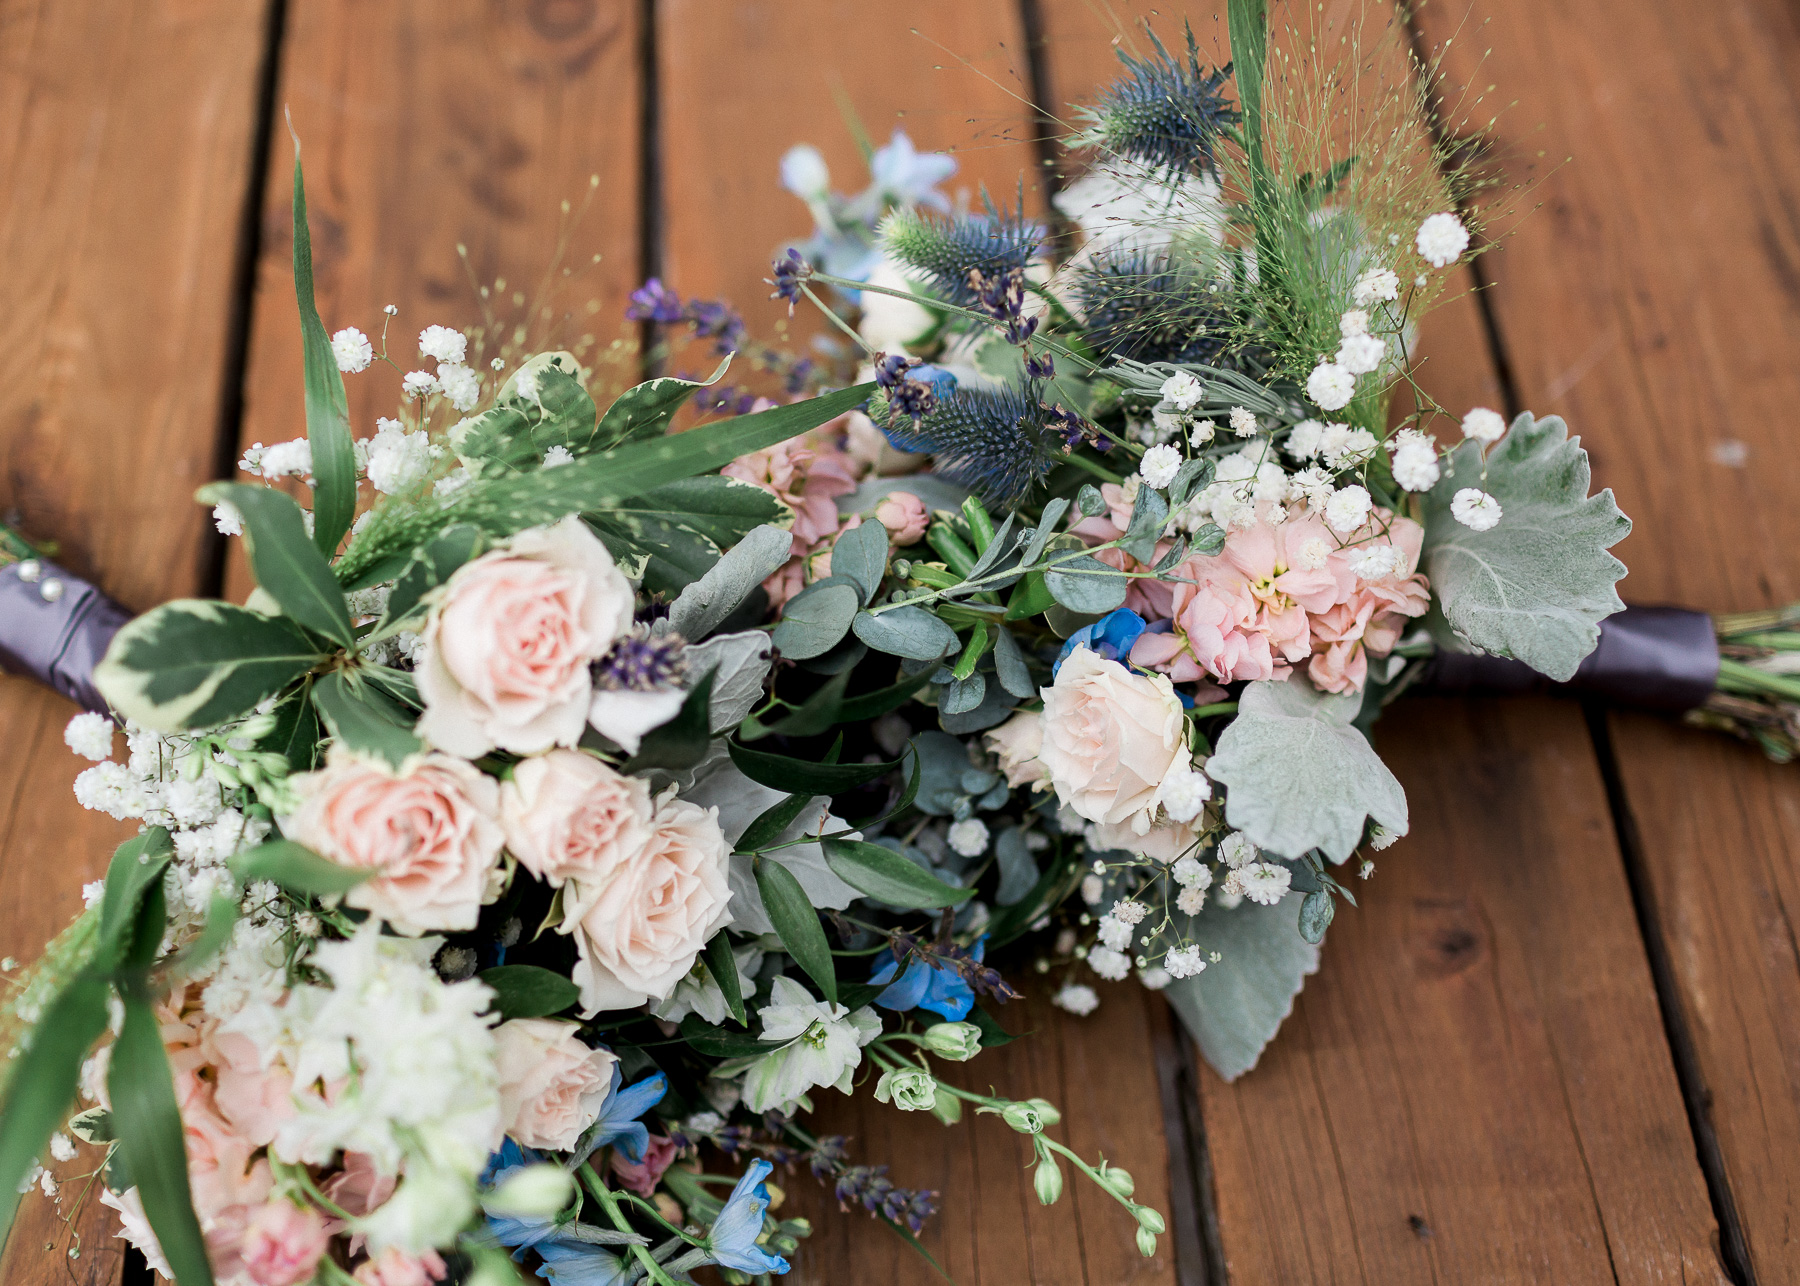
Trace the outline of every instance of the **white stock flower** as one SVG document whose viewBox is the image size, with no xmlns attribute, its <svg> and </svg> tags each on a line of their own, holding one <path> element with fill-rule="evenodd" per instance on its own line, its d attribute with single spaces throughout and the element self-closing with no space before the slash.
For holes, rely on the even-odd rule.
<svg viewBox="0 0 1800 1286">
<path fill-rule="evenodd" d="M 1500 522 L 1503 509 L 1494 497 L 1476 488 L 1463 488 L 1456 492 L 1452 501 L 1452 514 L 1458 522 L 1478 532 L 1490 530 Z"/>
<path fill-rule="evenodd" d="M 425 328 L 420 335 L 420 355 L 450 365 L 461 365 L 465 362 L 467 339 L 462 333 L 451 328 L 439 325 L 433 325 Z"/>
<path fill-rule="evenodd" d="M 743 1104 L 752 1111 L 789 1110 L 813 1087 L 829 1086 L 849 1094 L 853 1075 L 861 1060 L 861 1049 L 881 1033 L 881 1020 L 867 1005 L 852 1013 L 846 1007 L 815 999 L 805 988 L 783 974 L 771 982 L 771 1004 L 758 1010 L 764 1040 L 783 1041 L 782 1047 L 754 1059 L 744 1073 Z"/>
<path fill-rule="evenodd" d="M 331 339 L 331 347 L 337 367 L 341 373 L 359 373 L 367 368 L 373 359 L 372 345 L 366 335 L 356 328 L 350 326 L 335 333 Z"/>
<path fill-rule="evenodd" d="M 1322 361 L 1311 371 L 1306 383 L 1307 396 L 1318 406 L 1327 411 L 1340 409 L 1349 404 L 1355 393 L 1355 375 L 1343 366 L 1333 361 Z"/>
<path fill-rule="evenodd" d="M 1183 371 L 1170 376 L 1162 385 L 1160 389 L 1161 396 L 1180 410 L 1191 410 L 1204 397 L 1204 388 L 1200 381 L 1191 373 Z"/>
<path fill-rule="evenodd" d="M 1465 437 L 1486 445 L 1495 442 L 1506 433 L 1508 427 L 1505 419 L 1499 412 L 1483 407 L 1477 407 L 1470 410 L 1461 420 L 1461 430 Z"/>
<path fill-rule="evenodd" d="M 1416 234 L 1415 243 L 1420 255 L 1436 267 L 1442 268 L 1454 263 L 1469 246 L 1470 236 L 1460 219 L 1454 213 L 1442 212 L 1427 217 L 1421 224 Z"/>
<path fill-rule="evenodd" d="M 84 712 L 73 716 L 65 727 L 64 736 L 65 744 L 78 755 L 95 762 L 107 761 L 112 754 L 114 725 L 105 715 L 93 712 Z"/>
</svg>

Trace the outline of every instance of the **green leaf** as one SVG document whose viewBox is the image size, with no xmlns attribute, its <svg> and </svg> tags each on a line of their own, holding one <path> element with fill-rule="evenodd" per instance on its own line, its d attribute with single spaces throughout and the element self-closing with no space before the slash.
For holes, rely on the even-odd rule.
<svg viewBox="0 0 1800 1286">
<path fill-rule="evenodd" d="M 1191 536 L 1191 551 L 1208 556 L 1216 555 L 1223 549 L 1226 537 L 1224 530 L 1214 524 L 1209 522 L 1196 529 Z"/>
<path fill-rule="evenodd" d="M 780 1048 L 781 1042 L 764 1041 L 746 1033 L 734 1031 L 707 1023 L 697 1015 L 691 1013 L 682 1020 L 680 1027 L 681 1038 L 692 1048 L 706 1057 L 717 1059 L 727 1059 L 756 1056 Z"/>
<path fill-rule="evenodd" d="M 979 1005 L 974 1005 L 965 1019 L 979 1028 L 981 1045 L 983 1050 L 999 1048 L 1021 1037 L 1007 1032 L 995 1017 Z"/>
<path fill-rule="evenodd" d="M 1215 462 L 1209 457 L 1202 456 L 1187 460 L 1180 467 L 1169 488 L 1169 500 L 1171 505 L 1177 508 L 1184 504 L 1191 495 L 1203 489 L 1212 482 L 1216 469 Z"/>
<path fill-rule="evenodd" d="M 1619 511 L 1610 489 L 1589 496 L 1591 473 L 1587 455 L 1558 416 L 1537 421 L 1524 412 L 1488 456 L 1486 481 L 1482 481 L 1479 443 L 1466 442 L 1451 456 L 1451 467 L 1427 497 L 1422 563 L 1446 621 L 1458 637 L 1480 650 L 1518 659 L 1556 681 L 1567 681 L 1599 641 L 1599 621 L 1624 607 L 1614 587 L 1627 568 L 1606 550 L 1630 533 L 1630 520 Z M 1496 527 L 1480 533 L 1455 521 L 1451 509 L 1455 492 L 1466 487 L 1481 487 L 1498 500 L 1504 513 Z"/>
<path fill-rule="evenodd" d="M 712 568 L 681 591 L 672 604 L 668 618 L 671 628 L 693 643 L 702 640 L 728 618 L 762 582 L 782 567 L 792 554 L 792 532 L 779 525 L 765 524 L 750 531 L 721 557 Z"/>
<path fill-rule="evenodd" d="M 705 947 L 703 954 L 708 971 L 719 986 L 731 1015 L 738 1023 L 748 1026 L 748 1018 L 734 953 L 727 935 L 721 931 L 714 934 Z"/>
<path fill-rule="evenodd" d="M 275 707 L 276 726 L 256 746 L 260 752 L 280 754 L 293 772 L 309 771 L 314 767 L 321 737 L 319 718 L 310 701 L 310 683 L 304 683 Z"/>
<path fill-rule="evenodd" d="M 957 646 L 957 637 L 953 629 L 933 613 L 920 606 L 904 605 L 875 614 L 861 612 L 854 617 L 851 626 L 857 638 L 877 651 L 919 661 L 940 659 Z"/>
<path fill-rule="evenodd" d="M 134 619 L 118 632 L 94 673 L 94 682 L 116 712 L 148 728 L 169 732 L 216 725 L 243 714 L 326 659 L 325 655 L 293 622 L 214 600 L 185 599 L 168 603 Z"/>
<path fill-rule="evenodd" d="M 1017 543 L 1017 538 L 1013 536 L 1012 529 L 1017 516 L 1009 513 L 1001 526 L 995 533 L 968 573 L 967 579 L 973 580 L 982 576 L 992 568 L 998 565 L 999 560 L 1012 551 Z M 972 498 L 967 504 L 979 504 Z"/>
<path fill-rule="evenodd" d="M 1004 907 L 1016 904 L 1028 896 L 1041 877 L 1041 873 L 1027 843 L 1027 831 L 1015 825 L 1004 828 L 996 838 L 994 848 L 1000 881 L 994 896 L 995 905 Z"/>
<path fill-rule="evenodd" d="M 1219 952 L 1222 958 L 1197 975 L 1173 982 L 1163 992 L 1209 1064 L 1226 1080 L 1234 1080 L 1251 1069 L 1290 1011 L 1306 977 L 1318 970 L 1319 947 L 1305 941 L 1296 930 L 1291 898 L 1268 908 L 1247 900 L 1229 911 L 1210 901 L 1193 921 L 1189 938 Z"/>
<path fill-rule="evenodd" d="M 838 721 L 844 723 L 859 723 L 869 721 L 901 706 L 915 693 L 929 683 L 933 672 L 929 669 L 905 678 L 890 686 L 843 700 L 838 710 Z"/>
<path fill-rule="evenodd" d="M 1046 587 L 1057 602 L 1071 611 L 1087 615 L 1108 613 L 1123 603 L 1129 583 L 1123 574 L 1091 556 L 1083 556 L 1059 564 L 1043 573 Z"/>
<path fill-rule="evenodd" d="M 1408 829 L 1407 801 L 1399 783 L 1352 722 L 1360 707 L 1360 693 L 1326 694 L 1299 679 L 1251 682 L 1240 697 L 1238 713 L 1222 734 L 1206 771 L 1227 786 L 1226 820 L 1259 847 L 1286 858 L 1298 858 L 1316 847 L 1337 863 L 1346 860 L 1362 841 L 1367 817 L 1397 836 Z"/>
<path fill-rule="evenodd" d="M 758 629 L 710 637 L 705 643 L 690 647 L 686 655 L 690 672 L 712 671 L 710 730 L 714 735 L 727 734 L 739 726 L 762 699 L 764 683 L 773 666 L 772 646 L 768 635 Z"/>
<path fill-rule="evenodd" d="M 1254 177 L 1265 182 L 1262 157 L 1262 128 L 1261 115 L 1263 74 L 1266 61 L 1267 27 L 1265 0 L 1227 0 L 1227 18 L 1235 86 L 1238 92 L 1246 149 Z"/>
<path fill-rule="evenodd" d="M 1161 494 L 1148 486 L 1140 487 L 1127 531 L 1120 547 L 1137 562 L 1147 564 L 1153 561 L 1155 547 L 1162 535 L 1168 519 L 1169 505 Z"/>
<path fill-rule="evenodd" d="M 827 731 L 841 720 L 839 716 L 851 672 L 850 667 L 845 667 L 814 692 L 801 706 L 777 722 L 761 727 L 756 735 L 809 736 Z"/>
<path fill-rule="evenodd" d="M 937 705 L 943 715 L 962 715 L 971 713 L 981 706 L 986 696 L 987 686 L 984 675 L 972 674 L 946 685 Z"/>
<path fill-rule="evenodd" d="M 796 876 L 776 861 L 758 859 L 755 864 L 758 890 L 769 918 L 788 953 L 819 986 L 828 1002 L 837 1003 L 837 982 L 829 945 L 816 911 Z"/>
<path fill-rule="evenodd" d="M 1168 572 L 1181 562 L 1186 555 L 1188 547 L 1187 537 L 1178 534 L 1167 551 L 1153 565 L 1151 570 L 1159 574 Z"/>
<path fill-rule="evenodd" d="M 508 378 L 491 410 L 455 425 L 449 439 L 463 465 L 475 476 L 514 474 L 540 468 L 545 454 L 553 447 L 562 447 L 578 457 L 601 447 L 596 428 L 596 406 L 579 381 L 580 363 L 567 351 L 535 354 Z M 534 372 L 537 387 L 534 399 L 523 399 L 516 394 L 519 375 L 524 369 Z"/>
<path fill-rule="evenodd" d="M 785 658 L 799 660 L 822 655 L 836 645 L 849 631 L 860 606 L 858 588 L 849 579 L 831 576 L 810 586 L 788 602 L 771 636 L 777 650 Z"/>
<path fill-rule="evenodd" d="M 475 976 L 495 992 L 494 1009 L 505 1019 L 546 1017 L 560 1013 L 579 1001 L 579 987 L 564 974 L 534 965 L 500 965 L 482 971 Z"/>
<path fill-rule="evenodd" d="M 356 515 L 356 464 L 343 381 L 315 303 L 312 258 L 299 144 L 296 136 L 293 203 L 293 256 L 295 287 L 303 340 L 305 414 L 314 474 L 314 545 L 328 559 L 334 554 Z"/>
<path fill-rule="evenodd" d="M 1047 502 L 1043 509 L 1038 526 L 1026 544 L 1021 556 L 1020 565 L 1025 568 L 1033 565 L 1041 556 L 1050 539 L 1057 534 L 1056 527 L 1070 506 L 1066 498 L 1058 497 Z"/>
<path fill-rule="evenodd" d="M 151 888 L 160 886 L 165 871 L 173 857 L 173 845 L 168 831 L 161 827 L 153 827 L 118 846 L 109 865 L 104 885 L 96 968 L 115 969 L 128 947 L 130 938 L 136 927 L 145 898 Z"/>
<path fill-rule="evenodd" d="M 200 489 L 197 497 L 206 504 L 230 503 L 242 516 L 247 553 L 256 582 L 276 600 L 285 615 L 351 649 L 355 643 L 355 635 L 342 591 L 326 559 L 307 538 L 302 510 L 291 496 L 269 487 L 218 481 Z"/>
<path fill-rule="evenodd" d="M 767 809 L 753 820 L 736 842 L 735 851 L 739 853 L 754 853 L 767 845 L 778 841 L 786 830 L 798 819 L 815 796 L 804 792 L 791 794 Z"/>
<path fill-rule="evenodd" d="M 410 756 L 422 752 L 425 744 L 411 731 L 415 720 L 385 695 L 366 682 L 351 683 L 343 671 L 334 671 L 314 683 L 311 690 L 311 699 L 332 736 L 346 748 L 380 758 L 396 769 Z"/>
<path fill-rule="evenodd" d="M 846 576 L 860 589 L 861 601 L 865 606 L 872 601 L 878 592 L 887 567 L 889 543 L 888 531 L 877 519 L 871 518 L 838 536 L 831 551 L 831 571 L 833 576 Z"/>
<path fill-rule="evenodd" d="M 605 448 L 665 434 L 674 416 L 698 388 L 710 386 L 722 379 L 732 360 L 728 354 L 706 381 L 697 382 L 671 377 L 653 379 L 625 391 L 609 408 L 600 422 L 598 437 L 600 447 Z"/>
<path fill-rule="evenodd" d="M 1302 900 L 1299 912 L 1298 929 L 1305 941 L 1316 945 L 1322 941 L 1326 931 L 1335 914 L 1335 901 L 1329 890 L 1321 888 L 1308 892 Z"/>
<path fill-rule="evenodd" d="M 694 767 L 705 757 L 711 742 L 711 700 L 715 673 L 709 670 L 689 689 L 676 716 L 645 734 L 637 751 L 621 769 L 626 774 L 637 774 L 653 767 L 676 772 Z"/>
<path fill-rule="evenodd" d="M 1107 503 L 1098 488 L 1091 483 L 1084 483 L 1078 490 L 1076 498 L 1076 506 L 1083 517 L 1094 517 L 1108 510 Z"/>
<path fill-rule="evenodd" d="M 1029 699 L 1037 694 L 1023 651 L 1010 631 L 1003 626 L 998 629 L 995 639 L 994 656 L 996 676 L 1004 689 L 1016 698 Z"/>
<path fill-rule="evenodd" d="M 975 890 L 948 885 L 894 851 L 879 845 L 844 839 L 827 839 L 821 841 L 827 863 L 839 877 L 863 894 L 902 909 L 939 908 L 958 905 L 970 898 Z"/>
<path fill-rule="evenodd" d="M 201 931 L 179 954 L 179 966 L 184 971 L 192 971 L 204 964 L 226 945 L 240 916 L 239 904 L 236 899 L 215 893 L 210 900 L 207 916 Z"/>
<path fill-rule="evenodd" d="M 158 1019 L 147 997 L 134 989 L 125 995 L 125 1024 L 112 1049 L 108 1076 L 113 1128 L 127 1169 L 139 1191 L 148 1219 L 179 1286 L 210 1286 L 213 1280 L 204 1240 L 191 1203 L 183 1127 Z"/>
<path fill-rule="evenodd" d="M 0 1114 L 0 1242 L 4 1242 L 20 1199 L 20 1186 L 75 1100 L 81 1067 L 90 1048 L 106 1029 L 109 986 L 97 975 L 84 971 L 59 993 L 32 1028 L 29 1042 L 11 1070 Z"/>
<path fill-rule="evenodd" d="M 293 893 L 318 896 L 328 896 L 343 893 L 371 877 L 375 871 L 341 866 L 289 840 L 277 839 L 229 859 L 228 865 L 234 876 L 243 884 L 263 880 L 271 881 Z"/>
<path fill-rule="evenodd" d="M 735 544 L 760 525 L 791 521 L 791 511 L 767 491 L 736 478 L 713 475 L 678 480 L 622 502 L 604 504 L 585 515 L 622 562 L 641 555 L 648 561 L 643 576 L 646 588 L 674 596 L 710 571 L 720 559 L 721 551 Z"/>
<path fill-rule="evenodd" d="M 449 527 L 417 550 L 396 579 L 379 626 L 381 630 L 391 629 L 414 614 L 427 593 L 448 581 L 455 571 L 474 558 L 480 549 L 482 535 L 478 528 L 466 523 Z"/>
<path fill-rule="evenodd" d="M 871 764 L 841 764 L 819 763 L 751 749 L 734 742 L 727 744 L 730 757 L 739 770 L 756 783 L 784 793 L 805 793 L 811 796 L 833 795 L 850 790 L 874 780 L 899 766 L 899 761 Z"/>
</svg>

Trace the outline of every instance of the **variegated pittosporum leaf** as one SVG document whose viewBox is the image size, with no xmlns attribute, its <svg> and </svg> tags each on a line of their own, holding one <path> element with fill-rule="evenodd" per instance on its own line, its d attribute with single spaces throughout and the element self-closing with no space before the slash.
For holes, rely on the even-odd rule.
<svg viewBox="0 0 1800 1286">
<path fill-rule="evenodd" d="M 1409 824 L 1404 790 L 1353 722 L 1362 703 L 1358 693 L 1322 694 L 1301 676 L 1285 681 L 1261 681 L 1248 684 L 1240 698 L 1238 713 L 1219 739 L 1217 750 L 1207 763 L 1206 773 L 1227 787 L 1226 820 L 1260 848 L 1287 858 L 1299 858 L 1316 847 L 1337 863 L 1347 859 L 1363 839 L 1366 819 L 1372 819 L 1390 834 L 1405 834 Z"/>
<path fill-rule="evenodd" d="M 1610 488 L 1590 496 L 1591 473 L 1587 455 L 1559 416 L 1536 420 L 1524 412 L 1488 456 L 1484 481 L 1479 444 L 1466 441 L 1451 457 L 1452 466 L 1427 497 L 1422 565 L 1445 620 L 1459 639 L 1482 651 L 1515 658 L 1557 681 L 1567 681 L 1598 642 L 1600 621 L 1624 607 L 1614 587 L 1627 568 L 1606 550 L 1630 533 L 1630 520 L 1618 509 Z M 1480 533 L 1456 521 L 1450 509 L 1456 491 L 1470 486 L 1485 490 L 1500 503 L 1503 516 L 1495 527 Z"/>
<path fill-rule="evenodd" d="M 596 436 L 595 449 L 605 449 L 665 434 L 675 414 L 697 389 L 715 384 L 723 377 L 732 359 L 727 354 L 709 378 L 698 382 L 672 377 L 658 377 L 625 391 L 608 409 L 601 419 Z"/>
<path fill-rule="evenodd" d="M 524 472 L 540 467 L 550 449 L 560 446 L 576 457 L 600 449 L 596 405 L 581 384 L 579 363 L 571 353 L 553 352 L 535 355 L 507 380 L 491 409 L 454 427 L 450 440 L 466 470 L 478 477 Z M 536 384 L 533 398 L 520 397 L 517 387 L 521 372 L 529 372 Z"/>
<path fill-rule="evenodd" d="M 1300 894 L 1294 893 L 1270 908 L 1246 900 L 1231 910 L 1210 901 L 1191 922 L 1189 937 L 1209 953 L 1218 951 L 1220 958 L 1199 974 L 1170 983 L 1163 992 L 1211 1066 L 1228 1082 L 1250 1070 L 1289 1013 L 1306 977 L 1318 970 L 1320 948 L 1303 940 L 1297 928 L 1295 907 Z"/>
<path fill-rule="evenodd" d="M 261 614 L 220 601 L 188 599 L 171 602 L 131 621 L 116 635 L 93 676 L 96 686 L 116 712 L 146 727 L 167 732 L 214 726 L 243 714 L 327 659 L 320 646 L 290 619 Z"/>
<path fill-rule="evenodd" d="M 767 491 L 740 480 L 719 475 L 708 475 L 666 484 L 633 499 L 609 505 L 584 515 L 619 561 L 645 560 L 641 575 L 646 589 L 674 596 L 717 564 L 722 551 L 738 543 L 751 531 L 766 524 L 791 525 L 793 512 Z"/>
</svg>

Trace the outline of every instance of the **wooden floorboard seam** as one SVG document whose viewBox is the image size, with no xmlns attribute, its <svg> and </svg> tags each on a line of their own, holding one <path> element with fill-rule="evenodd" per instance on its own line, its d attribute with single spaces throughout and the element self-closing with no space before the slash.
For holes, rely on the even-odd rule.
<svg viewBox="0 0 1800 1286">
<path fill-rule="evenodd" d="M 638 217 L 638 283 L 664 276 L 664 217 L 663 170 L 660 147 L 661 121 L 659 102 L 658 49 L 656 0 L 639 0 L 639 121 L 640 127 Z M 662 373 L 653 352 L 657 334 L 657 323 L 646 319 L 638 324 L 640 377 L 646 381 Z"/>
</svg>

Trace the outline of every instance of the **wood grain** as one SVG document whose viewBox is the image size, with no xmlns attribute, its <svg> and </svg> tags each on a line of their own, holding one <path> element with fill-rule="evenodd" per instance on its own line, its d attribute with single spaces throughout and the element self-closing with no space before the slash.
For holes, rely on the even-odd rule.
<svg viewBox="0 0 1800 1286">
<path fill-rule="evenodd" d="M 236 250 L 247 197 L 268 6 L 239 0 L 111 3 L 5 1 L 0 3 L 0 284 L 0 513 L 35 538 L 58 541 L 60 560 L 137 609 L 201 589 L 211 553 L 204 511 L 182 500 L 213 474 L 231 351 Z M 80 885 L 102 874 L 111 851 L 133 828 L 78 808 L 69 787 L 81 763 L 61 743 L 72 704 L 22 678 L 4 678 L 0 694 L 0 955 L 29 959 L 81 909 Z M 43 1197 L 26 1198 L 0 1268 L 9 1286 L 115 1282 L 123 1258 L 114 1216 L 89 1195 L 71 1229 Z M 69 1258 L 72 1230 L 80 1232 L 80 1256 Z M 65 1215 L 82 1186 L 65 1189 Z"/>
<path fill-rule="evenodd" d="M 402 372 L 431 365 L 417 353 L 417 335 L 427 324 L 483 328 L 489 308 L 498 322 L 488 332 L 505 340 L 524 321 L 533 350 L 574 345 L 591 335 L 582 360 L 616 365 L 625 383 L 635 382 L 636 353 L 612 347 L 636 336 L 621 313 L 640 272 L 640 7 L 636 0 L 581 0 L 501 6 L 474 0 L 370 4 L 347 0 L 310 0 L 290 6 L 277 92 L 304 144 L 318 305 L 328 331 L 354 325 L 379 342 L 385 305 L 398 306 L 387 345 L 399 369 L 379 364 L 346 379 L 353 432 L 372 436 L 377 417 L 398 415 Z M 268 141 L 270 160 L 245 391 L 242 441 L 272 443 L 304 434 L 299 331 L 292 281 L 292 142 L 279 127 Z M 571 232 L 560 264 L 576 273 L 552 295 L 541 289 L 557 265 L 558 233 L 566 225 Z M 234 548 L 226 594 L 240 600 L 251 586 L 240 552 Z"/>
<path fill-rule="evenodd" d="M 1455 82 L 1499 83 L 1511 108 L 1495 130 L 1503 157 L 1563 164 L 1536 190 L 1541 206 L 1492 257 L 1495 314 L 1526 406 L 1567 416 L 1636 527 L 1619 552 L 1632 571 L 1621 589 L 1628 599 L 1718 610 L 1747 610 L 1800 598 L 1800 521 L 1793 504 L 1800 468 L 1792 447 L 1792 356 L 1800 335 L 1800 114 L 1796 100 L 1800 31 L 1791 5 L 1731 0 L 1693 12 L 1606 1 L 1569 8 L 1528 1 L 1470 6 L 1460 3 L 1423 10 L 1424 33 L 1435 44 L 1458 32 L 1447 63 Z M 1800 958 L 1794 945 L 1800 777 L 1751 750 L 1645 718 L 1619 715 L 1609 725 L 1647 897 L 1677 985 L 1677 1015 L 1694 1039 L 1700 1083 L 1758 1282 L 1800 1281 L 1800 1180 Z"/>
</svg>

